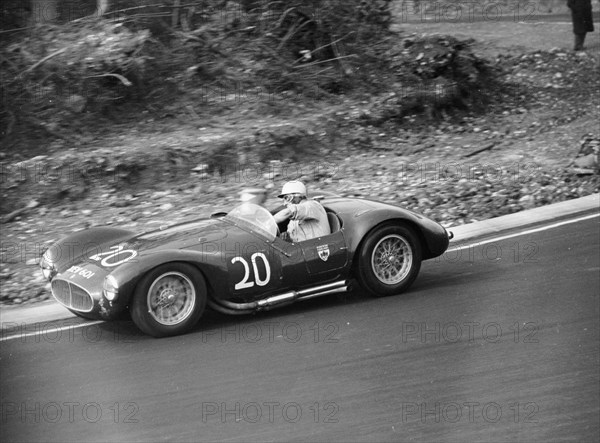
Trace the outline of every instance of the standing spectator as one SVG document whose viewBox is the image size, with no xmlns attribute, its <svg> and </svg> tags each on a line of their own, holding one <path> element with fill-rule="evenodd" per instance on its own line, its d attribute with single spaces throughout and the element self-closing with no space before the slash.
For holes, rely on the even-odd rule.
<svg viewBox="0 0 600 443">
<path fill-rule="evenodd" d="M 574 50 L 577 51 L 583 50 L 584 41 L 587 32 L 593 32 L 594 30 L 592 14 L 591 0 L 567 0 L 567 5 L 571 10 L 573 27 L 573 31 L 575 38 Z"/>
</svg>

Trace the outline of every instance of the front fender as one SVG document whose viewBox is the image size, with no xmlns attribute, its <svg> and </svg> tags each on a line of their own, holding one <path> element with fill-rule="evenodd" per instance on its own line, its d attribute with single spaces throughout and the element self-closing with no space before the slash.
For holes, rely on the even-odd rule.
<svg viewBox="0 0 600 443">
<path fill-rule="evenodd" d="M 225 263 L 219 264 L 222 261 L 220 257 L 191 250 L 163 250 L 144 255 L 119 266 L 110 273 L 119 284 L 119 294 L 120 302 L 129 301 L 139 281 L 146 273 L 159 266 L 167 263 L 178 262 L 184 262 L 195 266 L 203 275 L 210 287 L 219 287 L 219 282 L 223 282 L 227 281 L 226 267 Z"/>
<path fill-rule="evenodd" d="M 59 272 L 64 270 L 73 263 L 81 258 L 101 252 L 101 246 L 108 243 L 113 244 L 123 241 L 130 238 L 136 234 L 131 231 L 123 229 L 104 226 L 91 228 L 79 231 L 69 235 L 61 239 L 49 247 L 44 254 L 44 258 L 46 262 L 53 265 Z"/>
</svg>

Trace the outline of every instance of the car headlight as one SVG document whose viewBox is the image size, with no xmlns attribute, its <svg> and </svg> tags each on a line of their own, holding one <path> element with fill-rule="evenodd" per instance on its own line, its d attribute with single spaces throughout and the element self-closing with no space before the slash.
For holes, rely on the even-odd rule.
<svg viewBox="0 0 600 443">
<path fill-rule="evenodd" d="M 45 256 L 44 255 L 40 261 L 40 265 L 41 269 L 43 275 L 46 280 L 51 281 L 53 277 L 57 274 L 57 271 L 53 264 L 48 262 Z"/>
<path fill-rule="evenodd" d="M 118 295 L 118 283 L 114 276 L 110 275 L 104 279 L 103 288 L 103 294 L 107 300 L 112 301 L 116 299 Z"/>
</svg>

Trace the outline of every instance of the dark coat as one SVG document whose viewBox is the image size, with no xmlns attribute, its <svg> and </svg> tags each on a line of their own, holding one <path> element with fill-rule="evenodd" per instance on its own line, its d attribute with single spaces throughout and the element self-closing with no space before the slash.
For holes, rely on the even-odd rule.
<svg viewBox="0 0 600 443">
<path fill-rule="evenodd" d="M 567 5 L 571 10 L 573 26 L 573 34 L 584 34 L 588 32 L 593 32 L 594 30 L 592 14 L 591 0 L 568 0 Z"/>
</svg>

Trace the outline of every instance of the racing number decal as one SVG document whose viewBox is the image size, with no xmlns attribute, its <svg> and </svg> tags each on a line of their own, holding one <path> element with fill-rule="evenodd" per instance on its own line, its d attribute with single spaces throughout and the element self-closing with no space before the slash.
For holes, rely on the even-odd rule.
<svg viewBox="0 0 600 443">
<path fill-rule="evenodd" d="M 271 272 L 269 263 L 265 255 L 259 252 L 260 253 L 254 253 L 251 257 L 252 266 L 254 274 L 254 281 L 250 281 L 250 267 L 248 261 L 242 257 L 239 256 L 232 258 L 231 262 L 234 264 L 237 262 L 241 262 L 244 267 L 244 276 L 241 281 L 235 284 L 234 289 L 236 290 L 249 288 L 253 287 L 255 283 L 259 286 L 264 286 L 268 284 L 270 280 Z M 266 272 L 264 278 L 260 277 L 257 264 L 257 259 L 260 258 L 264 264 Z"/>
<path fill-rule="evenodd" d="M 91 260 L 100 261 L 102 266 L 108 267 L 112 267 L 117 266 L 123 263 L 128 261 L 137 256 L 137 252 L 133 250 L 129 249 L 123 249 L 123 245 L 118 245 L 110 248 L 112 251 L 105 252 L 93 255 L 89 257 Z M 123 254 L 129 254 L 129 256 L 116 261 L 111 262 L 110 260 L 117 256 L 121 256 Z M 101 261 L 100 256 L 106 256 Z"/>
<path fill-rule="evenodd" d="M 251 259 L 255 276 L 255 281 L 258 286 L 264 286 L 268 284 L 270 279 L 271 272 L 269 263 L 266 257 L 263 253 L 256 253 L 251 256 Z M 261 280 L 258 271 L 256 260 L 259 256 L 262 260 L 265 266 L 266 274 L 264 280 Z"/>
<path fill-rule="evenodd" d="M 239 257 L 234 257 L 230 262 L 235 263 L 239 261 L 243 263 L 244 269 L 244 275 L 243 279 L 239 283 L 235 284 L 235 290 L 249 288 L 254 286 L 254 282 L 248 282 L 248 277 L 249 279 L 250 273 L 249 266 L 247 261 L 241 257 L 237 256 Z"/>
</svg>

